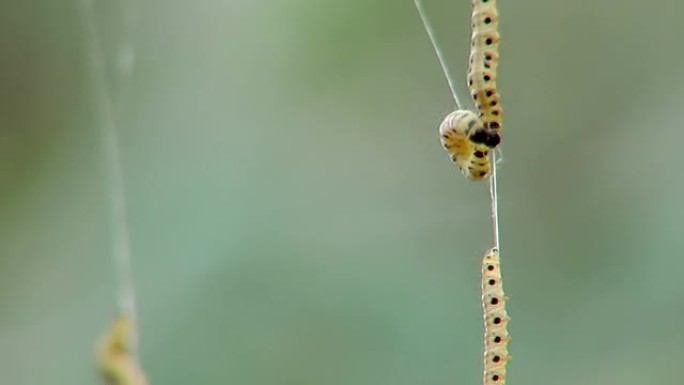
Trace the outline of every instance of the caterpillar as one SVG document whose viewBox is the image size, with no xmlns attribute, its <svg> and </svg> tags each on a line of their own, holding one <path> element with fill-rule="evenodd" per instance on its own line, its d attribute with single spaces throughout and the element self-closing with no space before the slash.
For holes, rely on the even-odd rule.
<svg viewBox="0 0 684 385">
<path fill-rule="evenodd" d="M 98 368 L 108 384 L 115 385 L 148 385 L 147 379 L 140 368 L 136 360 L 131 356 L 130 349 L 130 343 L 132 328 L 133 327 L 129 319 L 125 316 L 119 315 L 114 321 L 112 325 L 100 342 L 97 349 L 97 360 Z"/>
<path fill-rule="evenodd" d="M 439 127 L 441 142 L 453 161 L 467 178 L 473 180 L 481 180 L 489 175 L 490 171 L 489 151 L 497 146 L 501 142 L 502 112 L 500 106 L 500 99 L 496 86 L 497 69 L 499 60 L 498 51 L 499 42 L 498 23 L 498 12 L 495 0 L 472 0 L 472 24 L 471 47 L 467 77 L 468 85 L 472 98 L 479 112 L 479 116 L 467 110 L 458 110 L 448 114 Z"/>
<path fill-rule="evenodd" d="M 497 140 L 498 136 L 493 136 L 485 130 L 482 122 L 474 112 L 467 110 L 456 110 L 445 117 L 439 128 L 440 138 L 441 144 L 449 154 L 451 159 L 458 167 L 464 176 L 472 180 L 480 180 L 488 176 L 490 171 L 489 151 L 491 147 L 486 144 L 493 140 Z M 474 137 L 476 138 L 485 137 L 484 144 L 472 139 Z"/>
<path fill-rule="evenodd" d="M 496 136 L 498 140 L 486 143 L 487 136 L 476 136 L 471 138 L 474 142 L 485 144 L 493 148 L 499 143 L 502 124 L 502 114 L 499 96 L 496 85 L 499 56 L 498 51 L 500 38 L 498 30 L 498 13 L 496 0 L 472 0 L 472 10 L 471 25 L 472 29 L 471 42 L 471 47 L 467 77 L 468 86 L 473 100 L 479 112 L 479 116 L 482 121 L 487 132 L 492 136 Z"/>
<path fill-rule="evenodd" d="M 504 385 L 506 375 L 506 366 L 510 358 L 507 347 L 510 337 L 507 328 L 510 318 L 507 313 L 505 307 L 507 300 L 503 290 L 498 248 L 492 248 L 485 255 L 482 262 L 482 300 L 484 324 L 484 362 L 483 385 Z"/>
</svg>

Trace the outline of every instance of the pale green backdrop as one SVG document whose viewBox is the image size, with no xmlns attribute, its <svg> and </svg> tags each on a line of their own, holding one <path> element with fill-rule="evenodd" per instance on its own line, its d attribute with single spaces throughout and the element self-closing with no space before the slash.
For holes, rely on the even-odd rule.
<svg viewBox="0 0 684 385">
<path fill-rule="evenodd" d="M 464 180 L 439 146 L 437 126 L 454 104 L 412 1 L 197 0 L 97 0 L 94 8 L 109 68 L 107 80 L 115 96 L 129 210 L 140 317 L 142 362 L 153 385 L 417 385 L 478 384 L 481 380 L 481 312 L 479 298 L 479 260 L 491 241 L 486 184 Z M 684 103 L 682 1 L 543 1 L 500 1 L 502 43 L 499 82 L 505 116 L 503 159 L 499 169 L 502 255 L 513 337 L 508 385 L 627 385 L 682 384 L 684 293 L 681 271 L 684 267 L 684 195 L 682 107 Z M 103 156 L 83 23 L 75 0 L 49 1 L 23 0 L 0 3 L 0 385 L 90 385 L 100 383 L 93 369 L 93 344 L 115 311 L 115 280 L 111 256 Z M 463 96 L 469 40 L 469 0 L 423 0 Z M 136 61 L 128 83 L 117 68 L 126 39 L 133 41 Z"/>
</svg>

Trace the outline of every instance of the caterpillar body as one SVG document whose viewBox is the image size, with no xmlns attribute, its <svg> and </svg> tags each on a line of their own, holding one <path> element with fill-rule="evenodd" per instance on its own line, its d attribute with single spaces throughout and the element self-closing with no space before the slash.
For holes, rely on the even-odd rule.
<svg viewBox="0 0 684 385">
<path fill-rule="evenodd" d="M 484 317 L 484 362 L 483 385 L 505 385 L 506 371 L 506 366 L 510 358 L 507 347 L 510 337 L 507 328 L 510 318 L 507 313 L 505 307 L 507 300 L 503 290 L 498 249 L 493 247 L 485 254 L 482 264 L 482 302 Z"/>
<path fill-rule="evenodd" d="M 490 172 L 489 152 L 490 148 L 487 144 L 491 140 L 495 140 L 499 137 L 492 136 L 485 130 L 482 122 L 475 113 L 468 110 L 456 110 L 445 117 L 439 128 L 440 138 L 442 145 L 449 154 L 452 161 L 458 166 L 460 170 L 468 179 L 475 180 L 480 180 L 488 176 Z M 472 139 L 473 137 L 478 138 L 483 137 L 484 144 Z"/>
<path fill-rule="evenodd" d="M 502 113 L 500 105 L 500 98 L 496 86 L 499 58 L 498 51 L 500 38 L 498 30 L 498 13 L 496 0 L 472 0 L 472 23 L 471 48 L 467 78 L 469 89 L 473 100 L 478 110 L 485 129 L 492 136 L 496 135 L 499 140 L 484 143 L 486 136 L 472 138 L 477 142 L 486 144 L 493 148 L 499 143 L 502 124 Z"/>
<path fill-rule="evenodd" d="M 98 367 L 107 384 L 116 385 L 148 385 L 148 382 L 137 361 L 131 354 L 130 350 L 132 330 L 133 326 L 129 319 L 122 315 L 117 316 L 112 325 L 100 342 L 97 349 L 97 361 Z"/>
</svg>

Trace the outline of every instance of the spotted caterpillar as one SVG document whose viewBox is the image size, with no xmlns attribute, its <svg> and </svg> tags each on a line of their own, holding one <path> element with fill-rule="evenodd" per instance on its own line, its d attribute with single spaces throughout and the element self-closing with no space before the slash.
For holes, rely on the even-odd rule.
<svg viewBox="0 0 684 385">
<path fill-rule="evenodd" d="M 448 115 L 440 126 L 440 134 L 442 145 L 448 152 L 452 160 L 467 178 L 473 180 L 480 180 L 488 176 L 490 172 L 489 150 L 494 148 L 500 143 L 501 113 L 499 97 L 496 87 L 496 73 L 498 65 L 498 53 L 499 35 L 497 30 L 498 24 L 498 13 L 495 0 L 472 0 L 472 25 L 471 48 L 467 79 L 472 98 L 479 112 L 479 116 L 467 110 L 457 110 Z"/>
<path fill-rule="evenodd" d="M 468 179 L 475 180 L 480 180 L 488 176 L 490 171 L 489 148 L 486 144 L 481 144 L 471 139 L 474 137 L 478 138 L 483 135 L 487 135 L 482 123 L 475 113 L 468 110 L 456 110 L 445 117 L 439 128 L 441 144 L 448 152 L 452 161 L 458 166 L 461 171 Z"/>
<path fill-rule="evenodd" d="M 499 59 L 498 51 L 500 38 L 498 30 L 498 13 L 496 0 L 472 0 L 472 23 L 471 48 L 467 78 L 468 84 L 472 99 L 480 112 L 479 116 L 490 135 L 498 137 L 492 148 L 498 144 L 502 123 L 502 114 L 500 106 L 500 98 L 496 88 L 497 71 Z M 471 138 L 478 143 L 484 143 L 486 136 L 480 137 Z"/>
<path fill-rule="evenodd" d="M 102 375 L 109 385 L 148 385 L 148 381 L 139 366 L 137 361 L 130 355 L 130 344 L 132 329 L 133 326 L 128 318 L 120 315 L 116 319 L 98 346 L 97 353 L 97 364 Z"/>
<path fill-rule="evenodd" d="M 485 254 L 482 264 L 482 302 L 484 317 L 484 362 L 483 385 L 504 385 L 506 375 L 506 366 L 510 358 L 507 347 L 510 338 L 507 328 L 510 318 L 507 313 L 505 307 L 507 299 L 503 290 L 498 249 L 493 247 Z"/>
</svg>

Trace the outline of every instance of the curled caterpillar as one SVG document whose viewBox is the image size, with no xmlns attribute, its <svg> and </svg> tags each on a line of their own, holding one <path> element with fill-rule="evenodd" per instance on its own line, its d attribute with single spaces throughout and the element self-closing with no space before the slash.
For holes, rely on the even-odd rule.
<svg viewBox="0 0 684 385">
<path fill-rule="evenodd" d="M 498 135 L 491 133 L 484 128 L 482 122 L 475 113 L 468 110 L 456 110 L 445 117 L 439 128 L 440 138 L 442 145 L 449 154 L 451 159 L 468 179 L 479 180 L 489 176 L 490 170 L 489 149 L 498 143 Z"/>
<path fill-rule="evenodd" d="M 507 328 L 510 318 L 507 313 L 505 307 L 507 299 L 503 290 L 498 249 L 493 247 L 485 254 L 482 264 L 482 302 L 484 317 L 484 362 L 483 385 L 504 385 L 506 376 L 506 366 L 510 358 L 507 347 L 510 337 Z"/>
<path fill-rule="evenodd" d="M 502 124 L 502 113 L 500 105 L 500 99 L 496 85 L 499 58 L 498 51 L 500 38 L 498 30 L 498 13 L 496 0 L 472 0 L 472 23 L 471 48 L 467 78 L 471 96 L 480 113 L 480 117 L 486 130 L 491 131 L 491 135 L 500 135 Z M 494 144 L 491 148 L 495 147 L 500 141 L 486 143 L 477 140 L 484 140 L 484 138 L 472 138 L 478 143 L 489 145 Z"/>
<path fill-rule="evenodd" d="M 120 315 L 114 321 L 107 333 L 102 339 L 97 350 L 97 360 L 98 368 L 108 384 L 115 385 L 148 385 L 147 379 L 140 368 L 137 361 L 131 356 L 130 349 L 131 332 L 133 326 L 128 318 Z"/>
</svg>

